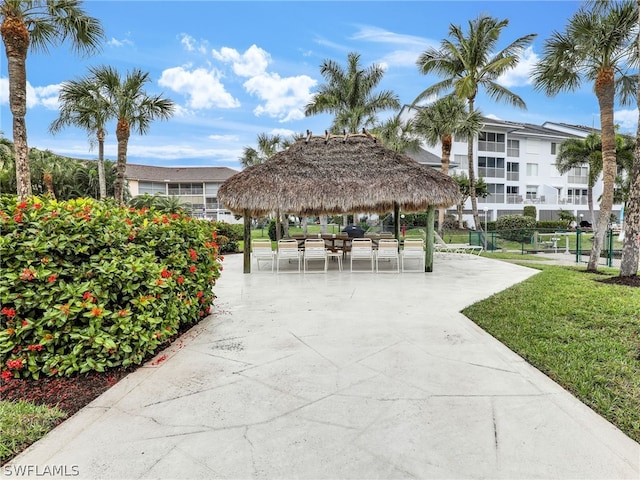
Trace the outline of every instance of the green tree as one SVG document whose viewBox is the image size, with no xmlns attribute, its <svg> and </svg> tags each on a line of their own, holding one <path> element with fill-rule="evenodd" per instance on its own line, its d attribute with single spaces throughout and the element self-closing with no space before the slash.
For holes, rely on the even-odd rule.
<svg viewBox="0 0 640 480">
<path fill-rule="evenodd" d="M 448 175 L 449 169 L 451 150 L 454 136 L 462 135 L 466 138 L 475 136 L 481 130 L 481 115 L 476 111 L 469 113 L 463 100 L 453 95 L 448 95 L 425 107 L 419 108 L 413 122 L 415 132 L 431 146 L 441 143 L 441 169 L 443 173 Z M 439 212 L 438 230 L 441 236 L 443 232 L 445 209 L 441 208 Z"/>
<path fill-rule="evenodd" d="M 593 189 L 602 171 L 602 142 L 599 134 L 591 133 L 585 139 L 574 138 L 570 138 L 563 141 L 560 145 L 556 160 L 556 168 L 560 174 L 566 174 L 574 168 L 581 166 L 588 166 L 587 200 L 591 222 L 595 224 L 595 219 L 593 201 Z"/>
<path fill-rule="evenodd" d="M 464 228 L 463 219 L 464 205 L 471 195 L 471 190 L 469 178 L 464 172 L 460 173 L 455 173 L 451 176 L 458 184 L 460 191 L 460 196 L 456 206 L 457 207 L 458 223 L 459 228 Z M 478 198 L 486 198 L 489 194 L 487 185 L 482 177 L 477 177 L 475 185 L 475 193 Z"/>
<path fill-rule="evenodd" d="M 485 15 L 481 15 L 469 22 L 467 35 L 463 32 L 461 27 L 453 24 L 449 27 L 450 40 L 443 40 L 439 49 L 429 48 L 418 57 L 417 64 L 420 72 L 426 74 L 435 73 L 445 78 L 425 90 L 414 100 L 414 104 L 439 93 L 451 93 L 467 102 L 468 111 L 471 116 L 475 111 L 475 101 L 480 88 L 485 89 L 489 97 L 493 100 L 506 103 L 519 108 L 526 108 L 524 101 L 517 95 L 499 84 L 496 79 L 515 67 L 519 63 L 522 52 L 532 42 L 536 35 L 532 34 L 520 37 L 501 50 L 497 51 L 497 44 L 503 29 L 508 26 L 509 20 L 500 20 Z M 473 156 L 473 145 L 474 135 L 468 135 L 468 154 L 469 186 L 474 222 L 477 228 L 481 229 L 477 206 L 476 180 Z"/>
<path fill-rule="evenodd" d="M 243 168 L 264 163 L 272 156 L 285 148 L 285 141 L 281 135 L 272 135 L 265 133 L 260 133 L 257 138 L 257 148 L 245 146 L 243 150 L 243 153 L 239 160 Z"/>
<path fill-rule="evenodd" d="M 401 107 L 397 95 L 387 90 L 375 93 L 375 89 L 383 78 L 384 69 L 375 64 L 364 69 L 360 64 L 360 54 L 350 52 L 348 56 L 346 69 L 341 66 L 333 60 L 324 60 L 321 65 L 320 71 L 326 83 L 319 86 L 311 101 L 305 108 L 305 115 L 310 116 L 323 113 L 328 113 L 334 116 L 330 129 L 332 133 L 340 133 L 344 130 L 350 133 L 357 133 L 363 128 L 375 125 L 377 113 L 387 110 L 397 110 Z"/>
<path fill-rule="evenodd" d="M 135 68 L 122 77 L 116 69 L 108 66 L 91 67 L 87 80 L 95 84 L 109 105 L 110 111 L 107 117 L 117 119 L 116 131 L 117 145 L 116 180 L 114 191 L 115 199 L 120 204 L 124 203 L 125 191 L 125 178 L 128 144 L 132 129 L 141 135 L 147 134 L 153 121 L 158 120 L 167 120 L 172 116 L 176 106 L 169 98 L 163 98 L 162 94 L 150 95 L 143 89 L 150 80 L 149 73 Z"/>
<path fill-rule="evenodd" d="M 402 121 L 399 115 L 395 115 L 383 122 L 378 124 L 372 129 L 372 133 L 378 137 L 386 147 L 397 152 L 404 153 L 417 149 L 420 145 L 419 139 L 414 134 L 414 129 L 411 121 Z"/>
<path fill-rule="evenodd" d="M 113 112 L 108 100 L 103 93 L 100 87 L 93 79 L 85 77 L 74 81 L 64 82 L 61 86 L 59 95 L 60 111 L 58 118 L 52 122 L 49 129 L 51 133 L 55 134 L 67 126 L 74 126 L 85 130 L 90 138 L 90 146 L 94 145 L 93 135 L 95 135 L 98 145 L 98 170 L 99 192 L 101 199 L 105 198 L 107 193 L 104 165 L 104 142 L 106 134 L 106 124 Z"/>
<path fill-rule="evenodd" d="M 593 83 L 600 110 L 600 125 L 602 144 L 602 160 L 603 188 L 596 231 L 587 268 L 588 271 L 596 271 L 612 209 L 616 171 L 614 104 L 616 97 L 622 105 L 629 105 L 637 94 L 638 75 L 628 73 L 630 59 L 636 58 L 632 63 L 637 64 L 637 47 L 636 43 L 638 21 L 637 6 L 631 0 L 583 7 L 570 19 L 563 33 L 556 32 L 545 42 L 543 56 L 533 69 L 534 87 L 549 96 L 554 96 L 561 92 L 575 91 L 586 82 Z"/>
<path fill-rule="evenodd" d="M 0 4 L 0 31 L 6 52 L 9 83 L 9 102 L 13 120 L 13 139 L 15 151 L 17 194 L 22 199 L 32 194 L 31 180 L 28 159 L 29 150 L 27 140 L 27 130 L 25 118 L 27 109 L 26 81 L 27 83 L 26 62 L 29 49 L 46 53 L 50 47 L 69 41 L 73 50 L 79 53 L 90 54 L 97 51 L 105 35 L 98 20 L 87 15 L 80 7 L 82 2 L 78 0 L 3 0 Z"/>
</svg>

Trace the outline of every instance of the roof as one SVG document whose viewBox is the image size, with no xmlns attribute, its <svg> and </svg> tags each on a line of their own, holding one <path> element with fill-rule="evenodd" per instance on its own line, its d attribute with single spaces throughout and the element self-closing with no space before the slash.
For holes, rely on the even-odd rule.
<svg viewBox="0 0 640 480">
<path fill-rule="evenodd" d="M 199 183 L 204 182 L 221 183 L 239 172 L 228 167 L 164 167 L 133 164 L 126 164 L 126 170 L 125 177 L 130 180 L 161 182 L 166 182 L 168 181 L 177 183 L 184 182 L 195 182 Z"/>
<path fill-rule="evenodd" d="M 385 148 L 373 135 L 366 134 L 314 137 L 309 134 L 306 139 L 301 139 L 284 151 L 277 153 L 264 163 L 249 167 L 224 182 L 218 190 L 218 200 L 234 213 L 243 214 L 246 209 L 253 215 L 260 215 L 275 211 L 308 215 L 360 212 L 392 212 L 396 203 L 405 211 L 424 211 L 429 205 L 448 206 L 455 204 L 459 196 L 459 188 L 455 180 L 431 167 L 419 163 L 407 155 Z"/>
</svg>

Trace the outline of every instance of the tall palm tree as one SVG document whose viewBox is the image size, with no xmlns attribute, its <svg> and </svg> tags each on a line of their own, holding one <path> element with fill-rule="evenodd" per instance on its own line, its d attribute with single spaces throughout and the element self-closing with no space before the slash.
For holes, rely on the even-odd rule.
<svg viewBox="0 0 640 480">
<path fill-rule="evenodd" d="M 376 64 L 363 68 L 360 64 L 360 54 L 352 52 L 347 55 L 347 65 L 346 69 L 341 66 L 333 60 L 324 60 L 321 65 L 320 71 L 326 83 L 319 86 L 311 101 L 305 108 L 305 115 L 310 116 L 323 113 L 328 113 L 334 116 L 330 129 L 332 133 L 340 133 L 344 130 L 351 133 L 359 132 L 363 128 L 375 125 L 377 113 L 387 110 L 396 110 L 400 108 L 400 103 L 397 95 L 390 91 L 386 90 L 377 93 L 373 92 L 384 76 L 384 69 Z"/>
<path fill-rule="evenodd" d="M 468 33 L 465 35 L 460 26 L 450 24 L 449 31 L 450 40 L 443 40 L 439 49 L 429 48 L 418 57 L 417 64 L 420 72 L 424 74 L 435 73 L 446 78 L 425 90 L 414 100 L 414 104 L 439 93 L 452 93 L 458 97 L 466 100 L 469 114 L 475 113 L 475 100 L 480 88 L 484 88 L 491 99 L 509 104 L 519 108 L 526 108 L 524 101 L 517 95 L 496 82 L 499 77 L 515 67 L 519 62 L 521 54 L 537 35 L 531 34 L 520 37 L 500 51 L 495 52 L 500 35 L 509 22 L 507 19 L 501 21 L 485 15 L 481 15 L 468 23 Z M 468 154 L 469 186 L 474 222 L 477 229 L 482 229 L 478 214 L 476 192 L 476 181 L 473 156 L 473 142 L 474 136 L 470 135 L 468 139 Z"/>
<path fill-rule="evenodd" d="M 117 143 L 116 181 L 114 189 L 115 200 L 121 204 L 124 203 L 125 177 L 128 143 L 132 129 L 141 135 L 148 133 L 151 122 L 157 119 L 166 120 L 172 116 L 176 105 L 169 99 L 163 98 L 161 94 L 149 95 L 143 88 L 150 80 L 149 73 L 134 68 L 123 78 L 117 70 L 108 66 L 91 67 L 89 80 L 97 85 L 102 95 L 106 98 L 111 110 L 109 116 L 117 119 L 116 133 Z"/>
<path fill-rule="evenodd" d="M 562 176 L 574 168 L 581 166 L 588 166 L 587 199 L 591 222 L 594 223 L 593 189 L 602 171 L 602 142 L 599 134 L 591 133 L 585 139 L 573 138 L 569 138 L 561 143 L 559 149 L 556 159 L 556 168 Z"/>
<path fill-rule="evenodd" d="M 13 138 L 15 149 L 17 192 L 19 197 L 24 198 L 32 194 L 28 155 L 27 130 L 25 118 L 26 112 L 26 60 L 29 49 L 46 52 L 50 46 L 56 46 L 68 40 L 75 52 L 88 54 L 95 52 L 99 47 L 104 35 L 102 27 L 98 20 L 87 15 L 80 7 L 82 2 L 78 0 L 3 0 L 0 4 L 0 16 L 1 20 L 0 31 L 6 52 L 9 82 L 9 101 L 13 119 Z"/>
<path fill-rule="evenodd" d="M 480 113 L 476 111 L 469 113 L 463 100 L 453 95 L 448 95 L 425 107 L 419 109 L 413 121 L 415 132 L 431 146 L 441 143 L 441 169 L 443 173 L 448 175 L 452 145 L 454 136 L 462 135 L 466 138 L 475 136 L 481 130 L 481 118 Z M 438 234 L 442 235 L 444 223 L 445 209 L 439 208 Z"/>
<path fill-rule="evenodd" d="M 564 33 L 556 32 L 545 42 L 543 58 L 534 67 L 532 76 L 535 88 L 550 96 L 563 92 L 576 90 L 585 82 L 592 82 L 599 106 L 602 144 L 603 180 L 603 192 L 595 235 L 587 268 L 588 271 L 596 271 L 612 209 L 616 171 L 614 104 L 616 97 L 622 106 L 631 104 L 637 94 L 637 75 L 628 75 L 628 69 L 637 65 L 637 46 L 636 41 L 638 21 L 637 8 L 634 1 L 623 1 L 589 8 L 583 7 L 569 20 Z"/>
<path fill-rule="evenodd" d="M 386 147 L 397 152 L 404 153 L 418 148 L 420 144 L 419 139 L 414 135 L 413 124 L 410 120 L 403 121 L 399 115 L 395 115 L 383 122 L 373 127 L 372 131 L 382 142 Z"/>
<path fill-rule="evenodd" d="M 92 78 L 86 78 L 62 83 L 59 94 L 60 112 L 58 118 L 52 122 L 49 129 L 54 135 L 66 126 L 75 126 L 85 130 L 90 135 L 90 146 L 94 145 L 93 134 L 97 138 L 98 148 L 98 177 L 100 198 L 104 199 L 107 195 L 104 165 L 104 142 L 106 134 L 105 126 L 113 112 L 109 103 L 109 99 L 105 97 L 100 87 Z"/>
<path fill-rule="evenodd" d="M 245 168 L 249 166 L 261 164 L 267 161 L 271 156 L 285 148 L 285 141 L 281 135 L 272 135 L 265 133 L 260 133 L 257 138 L 257 149 L 249 146 L 244 146 L 243 153 L 239 160 L 243 168 Z"/>
</svg>

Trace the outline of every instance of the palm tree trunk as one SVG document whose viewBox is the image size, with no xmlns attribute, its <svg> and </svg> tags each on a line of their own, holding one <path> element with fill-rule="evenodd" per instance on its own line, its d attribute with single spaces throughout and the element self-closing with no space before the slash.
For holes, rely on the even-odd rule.
<svg viewBox="0 0 640 480">
<path fill-rule="evenodd" d="M 613 114 L 614 106 L 614 74 L 612 69 L 600 71 L 596 80 L 596 95 L 600 106 L 603 172 L 603 191 L 601 199 L 597 225 L 587 269 L 589 271 L 597 271 L 599 259 L 604 241 L 605 233 L 609 224 L 613 202 L 615 178 L 616 174 L 616 158 L 615 131 Z"/>
<path fill-rule="evenodd" d="M 17 192 L 18 198 L 22 200 L 32 195 L 32 188 L 28 157 L 27 131 L 25 118 L 26 112 L 26 61 L 29 45 L 29 33 L 23 20 L 12 14 L 7 14 L 0 27 L 0 31 L 5 45 L 9 83 L 9 101 L 13 119 L 13 138 L 15 153 Z"/>
<path fill-rule="evenodd" d="M 630 174 L 630 187 L 628 200 L 625 206 L 624 215 L 625 219 L 624 224 L 624 230 L 625 234 L 622 253 L 619 276 L 624 277 L 628 277 L 637 275 L 640 256 L 640 123 L 639 121 L 636 136 L 636 144 L 635 155 Z M 638 107 L 640 107 L 640 71 L 637 89 L 636 100 Z M 638 0 L 638 23 L 640 26 L 640 0 Z M 640 47 L 640 35 L 637 41 L 639 49 Z"/>
<path fill-rule="evenodd" d="M 449 134 L 448 136 L 442 138 L 442 150 L 441 169 L 443 174 L 448 175 L 450 162 L 450 158 L 452 142 L 452 138 Z M 438 232 L 442 237 L 443 233 L 445 215 L 445 208 L 441 206 L 438 210 Z"/>
<path fill-rule="evenodd" d="M 116 178 L 114 188 L 114 196 L 116 201 L 120 204 L 124 204 L 124 198 L 125 178 L 127 157 L 128 141 L 130 134 L 129 124 L 124 120 L 119 120 L 116 129 L 116 136 L 118 144 L 117 149 Z"/>
<path fill-rule="evenodd" d="M 483 230 L 479 219 L 478 213 L 476 193 L 475 168 L 474 165 L 473 146 L 474 138 L 471 134 L 468 139 L 468 155 L 469 187 L 472 209 L 473 218 L 476 231 L 477 230 Z M 474 98 L 468 98 L 469 106 L 469 113 L 473 115 L 474 109 Z"/>
<path fill-rule="evenodd" d="M 101 129 L 98 133 L 98 169 L 99 187 L 99 191 L 100 199 L 105 199 L 107 195 L 106 188 L 106 180 L 104 168 L 104 130 Z"/>
<path fill-rule="evenodd" d="M 596 220 L 594 211 L 593 200 L 593 186 L 589 185 L 587 191 L 587 196 L 588 206 L 590 214 L 590 219 L 592 226 L 596 224 Z"/>
</svg>

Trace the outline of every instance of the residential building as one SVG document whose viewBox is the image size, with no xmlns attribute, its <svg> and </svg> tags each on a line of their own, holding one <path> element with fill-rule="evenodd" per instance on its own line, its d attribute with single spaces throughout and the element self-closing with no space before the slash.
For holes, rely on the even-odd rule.
<svg viewBox="0 0 640 480">
<path fill-rule="evenodd" d="M 132 197 L 145 194 L 175 196 L 180 199 L 193 216 L 206 219 L 224 221 L 228 223 L 238 223 L 233 214 L 220 205 L 217 198 L 218 188 L 224 181 L 239 172 L 227 167 L 165 167 L 131 164 L 127 164 L 125 176 L 128 184 L 129 191 Z"/>
<path fill-rule="evenodd" d="M 533 124 L 498 120 L 485 117 L 482 129 L 474 140 L 473 157 L 476 176 L 484 179 L 490 193 L 487 198 L 477 198 L 480 221 L 494 220 L 503 215 L 522 214 L 526 205 L 536 205 L 538 220 L 557 220 L 560 210 L 571 211 L 579 221 L 586 220 L 593 224 L 597 221 L 599 202 L 603 189 L 601 176 L 593 190 L 595 218 L 591 218 L 587 203 L 588 175 L 588 165 L 576 167 L 562 176 L 555 166 L 560 144 L 568 138 L 584 138 L 595 129 L 588 127 L 550 122 L 546 122 L 540 126 Z M 467 142 L 464 138 L 454 138 L 451 154 L 450 173 L 468 173 Z M 467 200 L 464 211 L 464 220 L 473 228 L 471 201 Z M 441 157 L 441 145 L 430 146 L 423 143 L 422 148 L 431 154 Z M 433 156 L 410 154 L 414 159 L 433 166 Z M 612 215 L 619 217 L 622 204 L 613 205 Z M 412 115 L 411 107 L 404 107 L 402 115 L 406 117 Z M 448 213 L 455 214 L 455 208 L 451 208 Z"/>
</svg>

